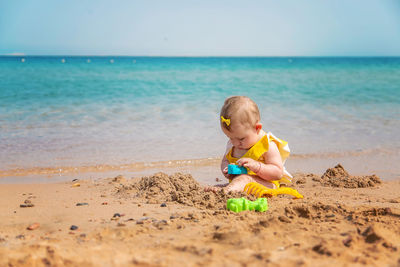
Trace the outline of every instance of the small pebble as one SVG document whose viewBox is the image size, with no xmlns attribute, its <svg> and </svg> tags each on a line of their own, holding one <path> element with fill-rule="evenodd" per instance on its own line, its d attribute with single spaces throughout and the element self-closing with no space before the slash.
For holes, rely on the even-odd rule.
<svg viewBox="0 0 400 267">
<path fill-rule="evenodd" d="M 108 202 L 103 202 L 102 205 L 108 205 Z"/>
<path fill-rule="evenodd" d="M 25 237 L 25 236 L 21 234 L 19 235 L 18 235 L 14 238 L 19 239 L 23 239 L 24 241 Z"/>
<path fill-rule="evenodd" d="M 121 216 L 119 213 L 115 213 L 111 219 L 112 220 L 119 220 Z"/>
<path fill-rule="evenodd" d="M 163 207 L 167 207 L 167 204 L 165 203 L 163 203 L 159 206 Z"/>
<path fill-rule="evenodd" d="M 34 230 L 40 227 L 40 224 L 38 223 L 34 223 L 32 224 L 26 228 L 28 229 L 26 230 Z"/>
<path fill-rule="evenodd" d="M 72 182 L 74 182 L 78 181 L 78 179 L 73 179 Z"/>
<path fill-rule="evenodd" d="M 350 246 L 352 242 L 352 238 L 353 237 L 349 236 L 341 242 L 343 242 L 343 243 L 346 247 L 350 247 Z"/>
<path fill-rule="evenodd" d="M 80 206 L 89 205 L 88 203 L 77 203 L 76 206 Z"/>
<path fill-rule="evenodd" d="M 290 223 L 291 221 L 288 217 L 284 216 L 279 216 L 278 218 L 281 222 Z"/>
<path fill-rule="evenodd" d="M 70 230 L 77 230 L 78 228 L 79 227 L 75 225 L 71 225 Z"/>
<path fill-rule="evenodd" d="M 20 206 L 21 208 L 34 207 L 34 204 L 30 203 L 28 204 L 20 204 Z"/>
<path fill-rule="evenodd" d="M 71 186 L 74 187 L 80 187 L 80 183 L 75 183 Z"/>
<path fill-rule="evenodd" d="M 136 221 L 137 224 L 142 224 L 146 221 L 150 219 L 149 217 L 143 217 Z"/>
</svg>

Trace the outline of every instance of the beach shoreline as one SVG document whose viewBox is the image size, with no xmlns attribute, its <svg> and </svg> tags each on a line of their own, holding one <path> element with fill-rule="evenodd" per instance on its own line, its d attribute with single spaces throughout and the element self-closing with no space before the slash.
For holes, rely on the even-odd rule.
<svg viewBox="0 0 400 267">
<path fill-rule="evenodd" d="M 223 200 L 230 196 L 202 192 L 202 186 L 190 174 L 152 174 L 145 177 L 128 178 L 120 175 L 115 177 L 96 179 L 81 179 L 52 183 L 28 184 L 0 184 L 0 265 L 23 266 L 67 265 L 72 266 L 161 266 L 179 265 L 192 266 L 206 265 L 212 266 L 248 264 L 254 266 L 270 265 L 275 266 L 365 266 L 395 266 L 399 263 L 400 235 L 400 180 L 393 180 L 380 183 L 360 184 L 361 178 L 352 175 L 347 180 L 339 175 L 337 181 L 347 181 L 351 184 L 335 184 L 321 178 L 321 174 L 295 173 L 293 186 L 304 195 L 304 199 L 292 199 L 287 196 L 279 196 L 268 199 L 269 210 L 264 213 L 249 211 L 236 214 L 225 210 Z"/>
<path fill-rule="evenodd" d="M 216 178 L 225 180 L 220 170 L 220 157 L 209 157 L 207 158 L 199 158 L 146 162 L 137 162 L 121 164 L 103 164 L 89 165 L 34 167 L 0 169 L 0 184 L 25 183 L 45 183 L 60 182 L 75 179 L 98 179 L 106 177 L 113 177 L 119 175 L 123 175 L 130 178 L 152 174 L 158 172 L 165 172 L 169 174 L 177 172 L 182 172 L 191 173 L 200 183 L 213 184 Z M 328 168 L 340 163 L 350 172 L 356 175 L 376 174 L 382 179 L 386 181 L 400 179 L 400 166 L 391 163 L 400 161 L 400 152 L 382 152 L 373 150 L 368 152 L 362 151 L 357 151 L 345 153 L 327 153 L 291 155 L 286 163 L 287 170 L 291 173 L 315 173 L 321 175 Z"/>
</svg>

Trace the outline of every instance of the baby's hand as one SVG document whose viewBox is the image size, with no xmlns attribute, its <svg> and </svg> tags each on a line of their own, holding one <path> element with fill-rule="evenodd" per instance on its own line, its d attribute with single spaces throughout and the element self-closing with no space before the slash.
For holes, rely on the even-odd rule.
<svg viewBox="0 0 400 267">
<path fill-rule="evenodd" d="M 237 162 L 236 161 L 237 165 L 246 167 L 247 168 L 256 173 L 260 170 L 261 166 L 261 163 L 258 161 L 254 160 L 250 158 L 240 158 Z"/>
<path fill-rule="evenodd" d="M 223 169 L 223 173 L 226 178 L 230 180 L 234 178 L 236 176 L 232 174 L 228 174 L 228 167 L 226 167 Z"/>
</svg>

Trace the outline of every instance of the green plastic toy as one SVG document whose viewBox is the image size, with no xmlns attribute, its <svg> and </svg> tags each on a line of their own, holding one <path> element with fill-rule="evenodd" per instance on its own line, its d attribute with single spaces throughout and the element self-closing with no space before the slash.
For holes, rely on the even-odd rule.
<svg viewBox="0 0 400 267">
<path fill-rule="evenodd" d="M 267 199 L 265 198 L 259 198 L 255 201 L 251 201 L 243 197 L 241 198 L 232 198 L 227 200 L 227 209 L 234 212 L 239 212 L 247 210 L 251 211 L 255 210 L 256 211 L 263 212 L 268 210 L 268 206 Z"/>
</svg>

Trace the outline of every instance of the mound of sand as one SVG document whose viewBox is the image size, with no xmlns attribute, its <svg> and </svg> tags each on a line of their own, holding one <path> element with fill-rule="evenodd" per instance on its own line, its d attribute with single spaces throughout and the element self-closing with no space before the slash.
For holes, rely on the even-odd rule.
<svg viewBox="0 0 400 267">
<path fill-rule="evenodd" d="M 330 168 L 326 170 L 324 174 L 320 177 L 314 177 L 313 180 L 319 182 L 324 186 L 334 187 L 349 188 L 357 188 L 374 187 L 382 183 L 381 179 L 377 175 L 361 176 L 352 176 L 345 170 L 341 164 L 337 164 L 334 168 Z"/>
<path fill-rule="evenodd" d="M 227 199 L 245 196 L 249 198 L 245 193 L 237 192 L 231 192 L 226 194 L 222 191 L 216 193 L 210 192 L 205 192 L 203 187 L 189 174 L 177 173 L 169 176 L 164 173 L 157 173 L 151 176 L 143 177 L 140 180 L 128 185 L 124 185 L 119 189 L 118 193 L 129 191 L 131 196 L 135 196 L 143 198 L 147 200 L 147 203 L 153 204 L 157 203 L 172 202 L 200 208 L 204 208 L 221 210 L 225 209 Z"/>
</svg>

